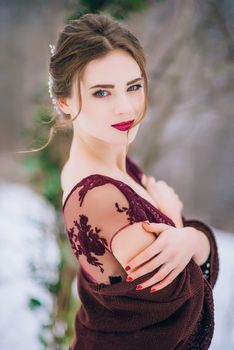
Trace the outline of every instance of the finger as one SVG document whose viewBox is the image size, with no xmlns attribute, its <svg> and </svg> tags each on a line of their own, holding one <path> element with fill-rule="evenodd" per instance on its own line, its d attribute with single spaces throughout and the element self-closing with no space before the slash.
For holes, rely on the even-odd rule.
<svg viewBox="0 0 234 350">
<path fill-rule="evenodd" d="M 151 225 L 148 221 L 144 221 L 142 224 L 143 229 L 148 232 L 153 233 L 156 237 L 160 237 L 158 236 L 163 232 L 161 229 L 160 233 L 158 230 L 158 233 L 155 229 L 153 232 L 151 227 L 150 229 L 150 225 Z"/>
<path fill-rule="evenodd" d="M 172 228 L 172 226 L 162 223 L 149 223 L 149 224 L 145 222 L 143 222 L 142 225 L 144 229 L 153 233 L 159 233 L 167 229 Z"/>
<path fill-rule="evenodd" d="M 127 278 L 127 282 L 132 281 L 154 270 L 155 268 L 154 258 L 141 267 L 137 269 L 137 270 L 130 273 Z"/>
<path fill-rule="evenodd" d="M 151 288 L 151 292 L 156 292 L 164 288 L 168 285 L 173 282 L 174 279 L 178 276 L 181 271 L 178 269 L 174 269 L 165 279 L 157 284 L 152 286 Z"/>
<path fill-rule="evenodd" d="M 141 181 L 144 186 L 146 185 L 147 181 L 147 176 L 144 174 L 143 173 Z"/>
<path fill-rule="evenodd" d="M 140 286 L 143 288 L 140 288 L 141 290 L 150 286 L 152 286 L 157 287 L 159 282 L 164 280 L 167 276 L 169 274 L 175 269 L 175 265 L 173 263 L 169 263 L 164 264 L 157 273 L 148 280 L 140 284 Z"/>
<path fill-rule="evenodd" d="M 125 269 L 128 273 L 132 273 L 130 272 L 135 269 L 139 266 L 145 263 L 156 255 L 160 253 L 163 249 L 164 248 L 164 244 L 162 241 L 156 240 L 154 242 L 147 247 L 127 263 L 128 268 L 127 271 L 125 267 Z"/>
<path fill-rule="evenodd" d="M 148 183 L 151 184 L 155 183 L 156 181 L 154 177 L 153 176 L 149 176 L 148 179 Z"/>
<path fill-rule="evenodd" d="M 165 252 L 162 252 L 155 257 L 148 261 L 146 263 L 135 270 L 130 272 L 129 276 L 127 277 L 131 277 L 131 280 L 133 280 L 146 274 L 153 271 L 154 270 L 162 265 L 167 263 L 168 261 L 169 263 L 169 258 Z"/>
</svg>

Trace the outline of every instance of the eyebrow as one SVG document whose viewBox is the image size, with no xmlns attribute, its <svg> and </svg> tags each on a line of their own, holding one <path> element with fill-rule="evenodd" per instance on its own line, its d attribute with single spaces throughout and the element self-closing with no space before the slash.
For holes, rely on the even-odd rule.
<svg viewBox="0 0 234 350">
<path fill-rule="evenodd" d="M 115 86 L 111 84 L 99 84 L 95 85 L 89 88 L 89 89 L 98 88 L 114 88 Z M 137 78 L 128 82 L 127 83 L 126 85 L 128 86 L 129 85 L 142 80 L 143 78 L 141 77 L 139 78 Z"/>
</svg>

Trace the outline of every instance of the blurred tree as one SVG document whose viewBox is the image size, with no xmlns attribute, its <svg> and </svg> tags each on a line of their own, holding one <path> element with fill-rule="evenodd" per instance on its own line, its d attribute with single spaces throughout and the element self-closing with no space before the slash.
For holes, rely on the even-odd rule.
<svg viewBox="0 0 234 350">
<path fill-rule="evenodd" d="M 143 1 L 145 0 L 127 0 L 129 1 L 121 0 L 96 0 L 79 0 L 81 1 L 73 0 L 68 0 L 66 3 L 66 8 L 68 12 L 67 19 L 73 19 L 78 18 L 85 13 L 107 13 L 119 20 L 126 19 L 130 13 L 135 12 L 143 12 L 148 8 L 149 0 Z"/>
</svg>

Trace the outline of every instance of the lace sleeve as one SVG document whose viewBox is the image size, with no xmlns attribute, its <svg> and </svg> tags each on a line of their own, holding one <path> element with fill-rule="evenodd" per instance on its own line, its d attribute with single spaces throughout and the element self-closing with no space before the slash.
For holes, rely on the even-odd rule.
<svg viewBox="0 0 234 350">
<path fill-rule="evenodd" d="M 193 219 L 186 219 L 183 215 L 182 218 L 184 226 L 190 226 L 195 228 L 203 232 L 207 237 L 209 241 L 210 245 L 210 253 L 208 258 L 206 262 L 202 265 L 199 267 L 202 269 L 203 275 L 208 281 L 210 284 L 212 288 L 213 288 L 216 282 L 218 276 L 219 270 L 219 258 L 217 245 L 215 236 L 212 230 L 208 225 L 203 222 L 199 220 Z"/>
<path fill-rule="evenodd" d="M 93 229 L 95 228 L 97 234 L 104 239 L 106 248 L 112 251 L 111 245 L 113 237 L 119 233 L 123 229 L 130 225 L 134 222 L 133 214 L 128 200 L 121 190 L 111 183 L 106 183 L 91 190 L 87 193 L 83 203 L 82 202 L 83 213 L 82 217 L 86 217 L 87 222 L 91 225 Z"/>
<path fill-rule="evenodd" d="M 98 183 L 99 179 L 91 176 L 89 184 L 86 182 L 83 186 L 77 187 L 70 195 L 64 210 L 64 217 L 65 225 L 70 244 L 74 254 L 83 269 L 91 276 L 98 280 L 106 274 L 108 277 L 113 271 L 113 265 L 111 270 L 112 243 L 113 238 L 125 228 L 131 225 L 136 221 L 134 211 L 127 198 L 120 189 L 111 183 Z"/>
</svg>

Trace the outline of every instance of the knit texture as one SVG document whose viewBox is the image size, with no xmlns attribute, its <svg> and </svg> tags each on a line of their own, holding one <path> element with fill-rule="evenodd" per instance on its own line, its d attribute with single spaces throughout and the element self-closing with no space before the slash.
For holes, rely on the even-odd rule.
<svg viewBox="0 0 234 350">
<path fill-rule="evenodd" d="M 129 225 L 146 220 L 153 222 L 161 222 L 175 227 L 174 222 L 168 217 L 146 200 L 140 196 L 128 185 L 120 181 L 104 175 L 94 174 L 83 179 L 73 187 L 66 199 L 63 208 L 65 225 L 72 250 L 79 262 L 77 285 L 81 305 L 76 315 L 75 322 L 75 338 L 70 350 L 95 350 L 118 349 L 139 350 L 146 346 L 148 350 L 193 349 L 206 350 L 210 345 L 214 330 L 214 307 L 212 291 L 217 279 L 219 268 L 218 252 L 215 237 L 210 227 L 199 220 L 182 217 L 184 226 L 193 226 L 206 234 L 209 240 L 211 248 L 209 258 L 202 266 L 198 266 L 192 259 L 181 273 L 167 286 L 155 293 L 150 293 L 150 287 L 139 291 L 135 290 L 136 285 L 148 279 L 157 272 L 159 268 L 136 279 L 132 282 L 126 282 L 126 276 L 115 274 L 118 264 L 112 253 L 111 242 L 113 238 L 120 230 Z M 126 167 L 129 175 L 138 183 L 145 188 L 141 181 L 144 172 L 127 156 Z"/>
</svg>

